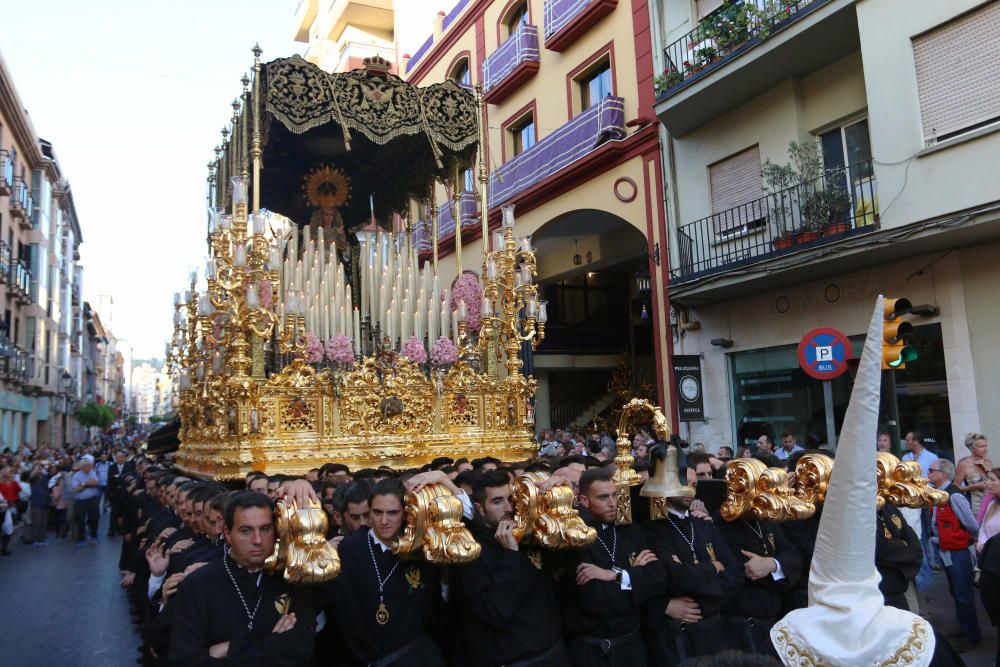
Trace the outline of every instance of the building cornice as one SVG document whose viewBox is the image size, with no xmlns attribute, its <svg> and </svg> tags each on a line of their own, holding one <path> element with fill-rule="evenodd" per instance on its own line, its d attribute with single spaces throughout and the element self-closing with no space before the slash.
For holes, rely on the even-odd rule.
<svg viewBox="0 0 1000 667">
<path fill-rule="evenodd" d="M 21 149 L 23 156 L 32 169 L 36 168 L 42 163 L 43 157 L 37 136 L 17 93 L 10 72 L 2 55 L 0 53 L 0 115 L 4 118 L 11 130 L 15 141 Z"/>
</svg>

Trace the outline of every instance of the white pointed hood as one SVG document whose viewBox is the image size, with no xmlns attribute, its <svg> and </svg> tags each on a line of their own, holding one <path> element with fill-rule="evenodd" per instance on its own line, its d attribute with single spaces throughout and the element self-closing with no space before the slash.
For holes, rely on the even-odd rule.
<svg viewBox="0 0 1000 667">
<path fill-rule="evenodd" d="M 809 606 L 789 613 L 771 629 L 771 638 L 781 660 L 787 666 L 810 664 L 850 667 L 865 665 L 905 665 L 916 667 L 928 666 L 933 656 L 935 641 L 930 625 L 917 615 L 884 605 L 883 597 L 878 588 L 880 577 L 875 567 L 877 470 L 871 448 L 877 437 L 881 377 L 883 298 L 879 296 L 873 313 L 849 405 L 846 412 L 814 549 L 809 578 Z"/>
</svg>

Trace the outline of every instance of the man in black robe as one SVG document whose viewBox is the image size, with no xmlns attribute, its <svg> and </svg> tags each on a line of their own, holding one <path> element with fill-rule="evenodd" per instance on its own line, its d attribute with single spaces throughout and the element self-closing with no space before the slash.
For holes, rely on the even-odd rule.
<svg viewBox="0 0 1000 667">
<path fill-rule="evenodd" d="M 745 652 L 765 654 L 777 658 L 769 636 L 770 629 L 784 613 L 784 599 L 786 591 L 797 582 L 801 571 L 801 554 L 786 538 L 779 524 L 746 516 L 731 522 L 724 521 L 717 515 L 715 522 L 731 551 L 742 564 L 745 579 L 742 590 L 725 604 L 722 611 L 732 649 Z"/>
<path fill-rule="evenodd" d="M 875 564 L 881 576 L 879 587 L 887 605 L 910 611 L 904 595 L 918 573 L 923 559 L 923 553 L 919 539 L 897 508 L 887 502 L 877 513 Z"/>
<path fill-rule="evenodd" d="M 368 498 L 370 527 L 364 526 L 343 540 L 338 547 L 341 563 L 341 573 L 336 579 L 319 587 L 325 603 L 326 624 L 335 624 L 343 640 L 341 654 L 325 664 L 366 666 L 371 664 L 398 667 L 441 667 L 445 664 L 439 648 L 428 633 L 428 627 L 433 617 L 441 613 L 441 586 L 437 568 L 423 560 L 400 560 L 391 550 L 390 546 L 404 528 L 404 486 L 396 479 L 385 479 L 373 485 Z M 417 490 L 421 484 L 438 482 L 451 484 L 442 473 L 426 473 L 412 478 L 409 490 Z M 454 485 L 450 485 L 451 492 L 465 496 Z"/>
<path fill-rule="evenodd" d="M 582 474 L 579 484 L 581 515 L 588 524 L 597 530 L 598 536 L 593 545 L 576 551 L 571 559 L 569 583 L 572 589 L 564 609 L 565 625 L 569 633 L 569 645 L 574 667 L 643 667 L 647 664 L 646 651 L 639 630 L 642 603 L 662 593 L 666 576 L 662 565 L 648 548 L 644 534 L 637 525 L 615 525 L 618 510 L 617 491 L 609 468 L 591 468 Z"/>
<path fill-rule="evenodd" d="M 473 483 L 473 499 L 477 516 L 470 523 L 470 531 L 482 547 L 480 558 L 455 569 L 458 580 L 455 601 L 461 626 L 463 664 L 478 667 L 507 665 L 547 667 L 569 667 L 571 663 L 561 638 L 560 616 L 551 572 L 544 562 L 540 550 L 534 545 L 520 545 L 513 535 L 514 511 L 510 478 L 505 471 L 490 470 L 480 474 Z M 562 478 L 550 478 L 553 486 Z"/>
<path fill-rule="evenodd" d="M 274 551 L 275 529 L 271 500 L 263 494 L 247 491 L 235 495 L 226 507 L 224 535 L 229 548 L 226 555 L 194 572 L 181 584 L 176 597 L 172 620 L 169 659 L 171 664 L 182 666 L 219 664 L 220 660 L 229 664 L 283 666 L 307 665 L 311 657 L 315 622 L 309 588 L 292 588 L 280 575 L 265 574 L 262 569 L 265 560 Z"/>
<path fill-rule="evenodd" d="M 644 615 L 647 628 L 647 646 L 651 664 L 675 665 L 691 657 L 714 654 L 728 647 L 727 633 L 720 614 L 724 605 L 742 589 L 744 572 L 741 562 L 734 557 L 717 527 L 709 520 L 692 517 L 688 509 L 693 497 L 666 497 L 667 518 L 647 522 L 643 527 L 650 547 L 665 569 L 667 578 L 666 592 L 647 603 Z"/>
</svg>

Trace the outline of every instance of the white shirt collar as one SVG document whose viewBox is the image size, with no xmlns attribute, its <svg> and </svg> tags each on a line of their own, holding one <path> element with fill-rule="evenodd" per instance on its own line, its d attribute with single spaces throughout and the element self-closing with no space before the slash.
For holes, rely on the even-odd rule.
<svg viewBox="0 0 1000 667">
<path fill-rule="evenodd" d="M 373 530 L 369 530 L 369 534 L 374 543 L 381 548 L 382 552 L 390 551 L 390 547 L 380 540 Z"/>
<path fill-rule="evenodd" d="M 684 512 L 680 512 L 680 511 L 668 506 L 667 510 L 669 514 L 671 514 L 681 518 L 685 519 L 689 517 L 689 511 L 685 510 Z"/>
</svg>

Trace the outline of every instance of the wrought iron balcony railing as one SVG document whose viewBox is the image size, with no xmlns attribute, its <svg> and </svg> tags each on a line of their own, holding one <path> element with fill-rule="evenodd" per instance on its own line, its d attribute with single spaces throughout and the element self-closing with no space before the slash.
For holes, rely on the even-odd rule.
<svg viewBox="0 0 1000 667">
<path fill-rule="evenodd" d="M 535 145 L 512 158 L 495 170 L 490 176 L 489 201 L 490 208 L 496 207 L 536 184 L 548 178 L 596 149 L 607 140 L 625 138 L 624 99 L 620 97 L 607 96 L 539 141 Z"/>
<path fill-rule="evenodd" d="M 707 74 L 726 62 L 735 58 L 779 29 L 805 15 L 804 10 L 828 0 L 728 0 L 724 6 L 703 19 L 694 29 L 673 42 L 664 49 L 666 69 L 655 81 L 658 97 L 663 98 L 674 94 L 691 81 Z"/>
<path fill-rule="evenodd" d="M 0 149 L 0 195 L 9 195 L 13 186 L 14 176 L 14 162 L 8 151 L 4 149 Z"/>
<path fill-rule="evenodd" d="M 538 30 L 535 25 L 522 24 L 517 27 L 515 32 L 484 60 L 482 67 L 482 79 L 484 86 L 484 93 L 489 99 L 491 91 L 495 95 L 500 91 L 505 83 L 516 78 L 515 71 L 528 63 L 535 63 L 533 70 L 537 70 L 539 58 Z M 527 76 L 535 72 L 531 71 Z"/>
<path fill-rule="evenodd" d="M 681 283 L 764 261 L 793 252 L 833 243 L 852 234 L 877 228 L 879 222 L 878 193 L 871 160 L 835 170 L 829 170 L 821 177 L 762 197 L 682 226 L 677 231 L 678 262 L 672 273 L 672 282 Z"/>
<path fill-rule="evenodd" d="M 32 285 L 32 275 L 29 268 L 21 259 L 9 262 L 9 285 L 15 294 L 23 298 L 30 297 Z"/>
<path fill-rule="evenodd" d="M 0 281 L 7 282 L 9 279 L 11 267 L 11 251 L 9 246 L 4 241 L 0 240 Z"/>
</svg>

